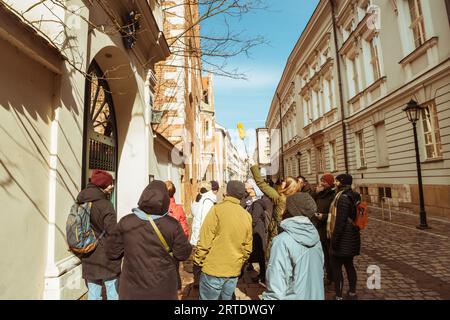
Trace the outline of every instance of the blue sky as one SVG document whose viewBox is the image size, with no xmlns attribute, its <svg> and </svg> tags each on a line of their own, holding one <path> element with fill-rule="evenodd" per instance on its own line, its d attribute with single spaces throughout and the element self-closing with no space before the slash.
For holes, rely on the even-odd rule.
<svg viewBox="0 0 450 320">
<path fill-rule="evenodd" d="M 246 14 L 240 21 L 232 20 L 230 24 L 233 30 L 243 30 L 251 36 L 263 35 L 270 45 L 262 45 L 252 49 L 250 59 L 245 55 L 239 56 L 229 60 L 228 65 L 229 69 L 238 68 L 240 72 L 246 72 L 248 80 L 236 80 L 222 77 L 214 76 L 216 121 L 228 129 L 235 129 L 238 121 L 243 122 L 245 129 L 254 129 L 260 127 L 265 127 L 265 120 L 277 85 L 281 77 L 287 59 L 290 53 L 318 3 L 318 0 L 266 0 L 267 10 L 257 11 Z M 202 27 L 202 32 L 208 32 L 212 27 L 206 23 Z M 249 151 L 253 149 L 254 141 L 249 141 L 250 146 Z"/>
</svg>

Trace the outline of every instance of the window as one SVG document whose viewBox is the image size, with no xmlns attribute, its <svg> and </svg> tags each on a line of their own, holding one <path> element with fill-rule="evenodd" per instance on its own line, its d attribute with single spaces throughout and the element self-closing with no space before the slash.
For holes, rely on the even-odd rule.
<svg viewBox="0 0 450 320">
<path fill-rule="evenodd" d="M 442 157 L 442 147 L 439 126 L 438 117 L 434 101 L 426 105 L 422 110 L 422 120 L 423 126 L 424 140 L 426 151 L 427 158 L 437 158 Z"/>
<path fill-rule="evenodd" d="M 308 106 L 308 102 L 307 100 L 303 100 L 303 115 L 304 119 L 303 120 L 304 127 L 306 127 L 309 123 L 309 115 Z"/>
<path fill-rule="evenodd" d="M 319 116 L 318 111 L 319 113 L 318 92 L 314 90 L 313 89 L 312 96 L 312 104 L 313 120 L 317 120 Z"/>
<path fill-rule="evenodd" d="M 326 79 L 325 82 L 325 91 L 324 89 L 325 95 L 325 112 L 326 112 L 330 111 L 333 105 L 333 92 L 332 83 L 330 79 Z"/>
<path fill-rule="evenodd" d="M 356 148 L 357 164 L 358 168 L 362 168 L 366 167 L 366 161 L 365 148 L 363 131 L 360 131 L 356 133 Z"/>
<path fill-rule="evenodd" d="M 374 77 L 374 81 L 378 80 L 381 76 L 381 72 L 378 54 L 378 50 L 375 42 L 375 38 L 373 37 L 369 42 L 370 49 L 371 55 L 371 60 L 370 62 L 372 66 L 373 75 Z"/>
<path fill-rule="evenodd" d="M 354 83 L 355 94 L 359 93 L 360 89 L 359 88 L 359 81 L 357 65 L 357 57 L 355 57 L 351 60 L 352 68 L 352 75 L 353 85 Z"/>
<path fill-rule="evenodd" d="M 310 174 L 311 174 L 311 150 L 308 150 L 307 153 L 307 173 Z"/>
<path fill-rule="evenodd" d="M 359 191 L 362 199 L 363 201 L 370 202 L 370 198 L 368 190 L 368 187 L 359 187 Z"/>
<path fill-rule="evenodd" d="M 209 121 L 205 121 L 204 133 L 206 137 L 210 137 L 211 135 Z"/>
<path fill-rule="evenodd" d="M 378 196 L 379 202 L 380 204 L 383 200 L 383 198 L 392 198 L 392 192 L 391 187 L 379 187 L 378 190 Z"/>
<path fill-rule="evenodd" d="M 321 173 L 324 172 L 324 156 L 323 147 L 318 147 L 317 150 L 317 172 Z"/>
<path fill-rule="evenodd" d="M 420 0 L 408 0 L 409 9 L 411 21 L 410 29 L 411 29 L 413 33 L 415 49 L 419 47 L 425 42 L 425 32 L 424 21 L 421 4 Z"/>
<path fill-rule="evenodd" d="M 337 171 L 337 166 L 336 147 L 336 143 L 335 141 L 331 141 L 330 143 L 329 141 L 329 152 L 330 170 L 332 172 Z"/>
<path fill-rule="evenodd" d="M 383 122 L 375 125 L 376 150 L 377 165 L 380 166 L 387 166 L 389 163 L 388 148 L 386 136 L 385 123 Z"/>
<path fill-rule="evenodd" d="M 209 99 L 208 90 L 204 90 L 203 93 L 203 98 L 205 99 L 203 99 L 206 104 L 209 104 Z"/>
</svg>

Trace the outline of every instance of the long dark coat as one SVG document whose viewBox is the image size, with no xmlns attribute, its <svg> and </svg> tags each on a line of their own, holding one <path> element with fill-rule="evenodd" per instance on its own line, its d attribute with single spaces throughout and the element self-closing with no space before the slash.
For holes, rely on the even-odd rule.
<svg viewBox="0 0 450 320">
<path fill-rule="evenodd" d="M 327 240 L 327 223 L 328 215 L 330 211 L 330 207 L 336 195 L 334 189 L 329 188 L 317 193 L 312 193 L 312 196 L 315 201 L 317 205 L 317 212 L 323 214 L 323 220 L 318 220 L 315 216 L 311 219 L 313 223 L 316 227 L 319 233 L 322 242 Z"/>
<path fill-rule="evenodd" d="M 268 239 L 268 230 L 269 224 L 272 219 L 273 211 L 273 205 L 270 200 L 265 195 L 264 197 L 252 203 L 248 210 L 252 217 L 253 239 L 253 250 L 250 258 L 250 262 L 256 262 L 260 261 L 260 255 L 264 256 L 267 249 Z"/>
<path fill-rule="evenodd" d="M 192 249 L 178 221 L 167 215 L 161 218 L 154 220 L 173 252 L 174 258 L 170 256 L 155 233 L 149 221 L 143 220 L 134 214 L 130 214 L 121 219 L 108 245 L 108 255 L 112 258 L 122 257 L 125 252 L 125 257 L 119 284 L 119 299 L 124 300 L 177 300 L 178 281 L 176 260 L 181 261 L 188 259 L 191 253 Z"/>
<path fill-rule="evenodd" d="M 335 225 L 331 240 L 331 254 L 338 257 L 353 257 L 359 255 L 361 242 L 359 229 L 351 223 L 356 217 L 356 201 L 360 200 L 360 195 L 350 189 L 348 189 L 342 194 L 337 202 L 337 208 Z"/>
<path fill-rule="evenodd" d="M 88 281 L 109 280 L 117 278 L 120 273 L 120 269 L 121 259 L 109 259 L 106 254 L 106 250 L 105 246 L 114 230 L 117 223 L 117 215 L 111 201 L 107 199 L 107 195 L 99 188 L 92 184 L 88 184 L 86 188 L 80 192 L 77 198 L 78 203 L 92 202 L 90 219 L 92 228 L 98 237 L 104 231 L 106 232 L 100 240 L 96 249 L 92 252 L 88 254 L 79 256 L 82 262 L 82 277 Z"/>
</svg>

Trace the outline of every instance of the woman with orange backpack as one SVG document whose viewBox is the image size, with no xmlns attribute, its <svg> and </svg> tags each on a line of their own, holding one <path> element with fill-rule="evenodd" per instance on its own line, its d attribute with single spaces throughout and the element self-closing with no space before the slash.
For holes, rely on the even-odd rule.
<svg viewBox="0 0 450 320">
<path fill-rule="evenodd" d="M 342 174 L 335 177 L 336 192 L 336 196 L 331 205 L 330 213 L 328 217 L 327 230 L 328 239 L 331 239 L 330 258 L 331 265 L 333 272 L 333 278 L 335 285 L 336 300 L 343 300 L 342 291 L 343 293 L 343 281 L 342 266 L 345 267 L 349 284 L 349 290 L 347 295 L 347 299 L 352 300 L 357 300 L 356 292 L 357 276 L 353 261 L 354 257 L 360 254 L 360 231 L 354 222 L 357 216 L 357 207 L 360 200 L 360 195 L 352 190 L 352 176 L 348 174 Z"/>
</svg>

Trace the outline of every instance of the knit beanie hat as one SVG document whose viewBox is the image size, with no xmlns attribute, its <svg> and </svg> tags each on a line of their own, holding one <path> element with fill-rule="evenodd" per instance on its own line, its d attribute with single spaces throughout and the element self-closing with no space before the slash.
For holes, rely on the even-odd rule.
<svg viewBox="0 0 450 320">
<path fill-rule="evenodd" d="M 287 196 L 286 204 L 286 208 L 288 212 L 291 216 L 305 216 L 311 218 L 317 211 L 317 206 L 314 200 L 308 193 L 299 192 L 288 197 Z"/>
<path fill-rule="evenodd" d="M 333 188 L 334 186 L 334 176 L 331 174 L 328 173 L 324 174 L 321 178 L 321 180 L 323 180 L 329 185 Z"/>
<path fill-rule="evenodd" d="M 227 185 L 227 195 L 231 197 L 233 197 L 239 200 L 241 200 L 245 197 L 246 193 L 245 185 L 241 182 L 240 181 L 232 180 L 233 181 L 229 181 Z"/>
<path fill-rule="evenodd" d="M 218 191 L 219 189 L 219 185 L 217 181 L 211 181 L 211 190 L 214 191 Z"/>
<path fill-rule="evenodd" d="M 103 189 L 105 189 L 109 186 L 113 184 L 113 179 L 112 175 L 107 172 L 100 170 L 93 170 L 90 180 L 91 183 Z"/>
<path fill-rule="evenodd" d="M 336 177 L 336 181 L 337 179 L 342 185 L 347 186 L 351 186 L 353 180 L 351 175 L 349 174 L 341 174 Z"/>
</svg>

